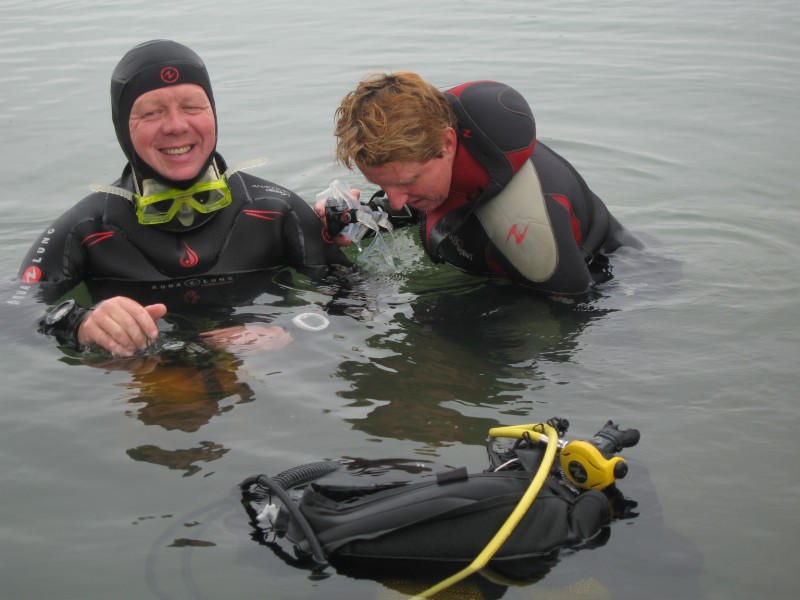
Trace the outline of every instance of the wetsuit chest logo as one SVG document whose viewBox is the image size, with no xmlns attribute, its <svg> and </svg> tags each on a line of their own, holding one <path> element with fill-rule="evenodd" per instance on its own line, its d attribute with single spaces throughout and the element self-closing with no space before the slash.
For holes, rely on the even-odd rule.
<svg viewBox="0 0 800 600">
<path fill-rule="evenodd" d="M 199 262 L 199 256 L 188 244 L 184 243 L 184 249 L 183 253 L 179 259 L 179 263 L 182 267 L 187 268 L 191 268 L 196 266 Z"/>
</svg>

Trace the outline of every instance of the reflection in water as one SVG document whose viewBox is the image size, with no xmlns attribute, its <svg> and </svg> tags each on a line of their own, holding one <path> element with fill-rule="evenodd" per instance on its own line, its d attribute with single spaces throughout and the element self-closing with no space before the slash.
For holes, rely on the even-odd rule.
<svg viewBox="0 0 800 600">
<path fill-rule="evenodd" d="M 169 431 L 197 432 L 213 418 L 232 410 L 235 405 L 252 402 L 255 398 L 255 393 L 248 383 L 239 379 L 239 371 L 243 363 L 236 355 L 221 348 L 220 340 L 215 338 L 208 343 L 209 348 L 194 342 L 186 343 L 173 338 L 177 333 L 171 332 L 169 339 L 165 336 L 143 355 L 127 358 L 108 359 L 90 355 L 85 358 L 85 364 L 98 368 L 129 371 L 131 380 L 121 385 L 133 395 L 127 402 L 139 406 L 138 410 L 129 412 L 145 424 L 158 426 Z M 202 470 L 198 463 L 215 461 L 230 450 L 212 441 L 202 441 L 195 447 L 170 450 L 149 444 L 130 449 L 126 452 L 133 460 L 148 462 L 175 470 L 185 471 L 184 476 L 190 476 Z M 241 339 L 238 334 L 231 339 Z M 284 340 L 277 344 L 282 347 Z"/>
<path fill-rule="evenodd" d="M 254 401 L 255 394 L 248 384 L 237 379 L 237 370 L 242 361 L 224 353 L 193 365 L 173 364 L 174 358 L 158 357 L 152 369 L 132 371 L 132 381 L 125 386 L 137 395 L 128 402 L 145 405 L 138 410 L 137 417 L 147 425 L 157 425 L 169 430 L 176 429 L 187 432 L 197 431 L 214 417 L 233 409 L 233 404 L 224 404 L 231 399 L 237 404 Z"/>
<path fill-rule="evenodd" d="M 201 462 L 210 462 L 220 458 L 230 450 L 212 442 L 201 442 L 200 447 L 187 449 L 165 450 L 153 445 L 145 445 L 130 449 L 126 452 L 133 460 L 147 462 L 168 467 L 169 469 L 186 471 L 183 476 L 189 476 L 198 472 L 202 469 L 194 463 Z"/>
<path fill-rule="evenodd" d="M 90 363 L 94 366 L 118 370 L 128 370 L 131 374 L 131 381 L 123 385 L 135 394 L 129 403 L 142 405 L 135 414 L 145 425 L 156 425 L 168 430 L 196 432 L 214 417 L 229 411 L 237 404 L 252 402 L 256 396 L 248 384 L 239 380 L 237 372 L 242 362 L 230 353 L 198 350 L 191 345 L 178 350 L 154 355 Z M 212 441 L 201 441 L 198 447 L 170 450 L 149 444 L 130 449 L 126 452 L 133 460 L 148 462 L 184 472 L 184 476 L 190 476 L 202 470 L 197 463 L 215 461 L 230 450 Z"/>
<path fill-rule="evenodd" d="M 488 567 L 442 591 L 435 597 L 447 600 L 495 600 L 503 598 L 509 587 L 514 588 L 536 584 L 535 599 L 566 599 L 584 598 L 592 600 L 609 600 L 611 596 L 606 586 L 599 580 L 589 577 L 558 588 L 542 585 L 541 581 L 559 561 L 545 557 L 520 561 L 515 565 L 507 565 L 507 569 L 517 567 L 522 571 L 511 576 L 504 572 Z M 410 563 L 393 568 L 362 560 L 359 564 L 336 562 L 337 571 L 355 579 L 368 579 L 378 581 L 385 589 L 379 597 L 383 600 L 398 600 L 415 596 L 462 570 L 464 564 L 422 562 Z"/>
<path fill-rule="evenodd" d="M 292 342 L 292 336 L 284 329 L 270 324 L 274 317 L 273 306 L 296 304 L 293 286 L 286 284 L 292 281 L 293 272 L 285 268 L 268 276 L 263 273 L 239 276 L 233 286 L 233 277 L 226 285 L 212 286 L 207 294 L 209 305 L 170 313 L 159 324 L 163 334 L 146 350 L 131 358 L 109 358 L 107 354 L 86 354 L 68 361 L 103 369 L 130 372 L 130 381 L 120 385 L 130 392 L 129 403 L 139 408 L 127 412 L 146 425 L 158 426 L 168 431 L 197 432 L 214 418 L 230 411 L 237 405 L 254 401 L 257 395 L 240 372 L 243 362 L 239 356 L 249 353 L 278 350 Z M 148 443 L 126 451 L 132 459 L 183 471 L 185 477 L 201 471 L 199 463 L 216 461 L 230 450 L 213 441 L 201 441 L 196 447 L 169 450 Z M 187 293 L 180 287 L 153 290 L 149 285 L 130 286 L 126 284 L 124 293 L 146 304 L 157 300 L 180 306 Z M 124 292 L 108 282 L 103 289 L 96 286 L 90 290 L 94 297 L 106 297 Z M 255 305 L 256 300 L 268 308 L 251 312 L 235 307 Z"/>
<path fill-rule="evenodd" d="M 222 405 L 232 399 L 234 405 L 253 401 L 256 395 L 248 383 L 239 380 L 237 373 L 243 362 L 233 354 L 223 351 L 209 351 L 189 344 L 176 351 L 125 358 L 104 359 L 86 358 L 85 365 L 110 370 L 125 370 L 131 374 L 131 381 L 122 385 L 136 395 L 128 401 L 134 404 L 145 404 L 137 413 L 138 418 L 147 425 L 158 425 L 168 430 L 197 431 L 214 417 L 232 409 L 233 405 Z"/>
<path fill-rule="evenodd" d="M 376 436 L 419 441 L 433 447 L 459 442 L 474 444 L 481 443 L 488 429 L 498 424 L 495 414 L 529 418 L 536 409 L 534 396 L 547 377 L 542 364 L 569 362 L 578 347 L 578 338 L 588 325 L 604 317 L 608 312 L 588 302 L 566 304 L 534 295 L 519 288 L 490 282 L 419 297 L 412 301 L 407 315 L 398 313 L 386 329 L 367 339 L 369 361 L 351 360 L 339 364 L 335 375 L 349 383 L 349 390 L 338 393 L 355 408 L 374 407 L 366 416 L 348 420 L 355 429 Z M 490 406 L 492 418 L 476 417 L 468 413 Z M 352 301 L 341 301 L 352 313 Z M 542 421 L 555 415 L 541 415 Z"/>
</svg>

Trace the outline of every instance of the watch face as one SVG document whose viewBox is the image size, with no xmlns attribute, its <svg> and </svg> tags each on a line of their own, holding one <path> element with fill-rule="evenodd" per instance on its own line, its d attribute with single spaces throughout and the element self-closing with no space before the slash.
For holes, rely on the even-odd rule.
<svg viewBox="0 0 800 600">
<path fill-rule="evenodd" d="M 64 302 L 51 311 L 46 318 L 46 322 L 49 326 L 59 322 L 71 312 L 75 305 L 75 300 L 69 300 Z"/>
</svg>

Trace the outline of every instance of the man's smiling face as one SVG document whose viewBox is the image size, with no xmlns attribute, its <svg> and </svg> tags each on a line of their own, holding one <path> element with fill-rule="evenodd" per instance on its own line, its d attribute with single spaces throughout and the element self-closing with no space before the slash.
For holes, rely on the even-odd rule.
<svg viewBox="0 0 800 600">
<path fill-rule="evenodd" d="M 131 110 L 129 122 L 130 137 L 135 151 L 147 164 L 165 178 L 177 181 L 183 181 L 195 178 L 208 159 L 216 144 L 216 127 L 214 114 L 208 98 L 203 88 L 195 84 L 180 84 L 173 87 L 160 88 L 144 93 L 136 99 Z"/>
</svg>

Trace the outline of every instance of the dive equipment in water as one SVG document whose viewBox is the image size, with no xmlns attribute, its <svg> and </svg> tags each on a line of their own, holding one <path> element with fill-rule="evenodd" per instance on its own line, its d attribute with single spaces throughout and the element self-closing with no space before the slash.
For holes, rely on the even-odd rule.
<svg viewBox="0 0 800 600">
<path fill-rule="evenodd" d="M 635 429 L 620 430 L 612 421 L 608 421 L 604 427 L 590 440 L 575 440 L 570 442 L 561 450 L 560 457 L 561 466 L 569 480 L 575 485 L 584 489 L 602 489 L 627 475 L 628 467 L 623 457 L 613 455 L 625 448 L 634 446 L 638 443 L 640 436 L 639 431 Z"/>
<path fill-rule="evenodd" d="M 568 423 L 561 418 L 546 423 L 494 429 L 487 445 L 490 467 L 483 472 L 473 473 L 420 460 L 367 460 L 327 461 L 290 469 L 274 477 L 254 476 L 241 483 L 242 501 L 261 542 L 277 551 L 278 539 L 290 543 L 296 557 L 292 565 L 311 560 L 313 570 L 321 568 L 328 560 L 336 566 L 388 560 L 394 569 L 400 564 L 423 560 L 440 564 L 469 563 L 466 568 L 424 593 L 424 598 L 489 564 L 512 575 L 519 568 L 530 570 L 532 562 L 552 560 L 562 548 L 578 549 L 602 540 L 613 515 L 614 485 L 606 491 L 579 489 L 569 483 L 555 458 L 566 446 L 558 442 Z M 284 550 L 278 556 L 289 556 Z"/>
<path fill-rule="evenodd" d="M 526 491 L 512 512 L 497 532 L 477 557 L 464 569 L 415 596 L 421 598 L 429 598 L 440 591 L 446 589 L 485 567 L 500 548 L 504 544 L 528 511 L 541 489 L 553 465 L 558 443 L 558 433 L 555 428 L 547 424 L 540 424 L 537 429 L 548 437 L 547 447 L 541 463 L 535 475 Z"/>
<path fill-rule="evenodd" d="M 613 455 L 625 448 L 634 446 L 639 442 L 640 434 L 636 429 L 620 430 L 618 425 L 609 420 L 590 440 L 559 440 L 560 463 L 566 477 L 575 486 L 581 489 L 592 489 L 601 490 L 615 483 L 615 480 L 624 478 L 628 469 L 623 457 Z M 492 428 L 489 432 L 489 437 L 498 437 L 521 438 L 526 435 L 539 442 L 547 442 L 547 438 L 533 429 L 537 425 L 518 425 Z M 560 423 L 562 434 L 569 425 L 568 421 L 561 419 Z"/>
</svg>

